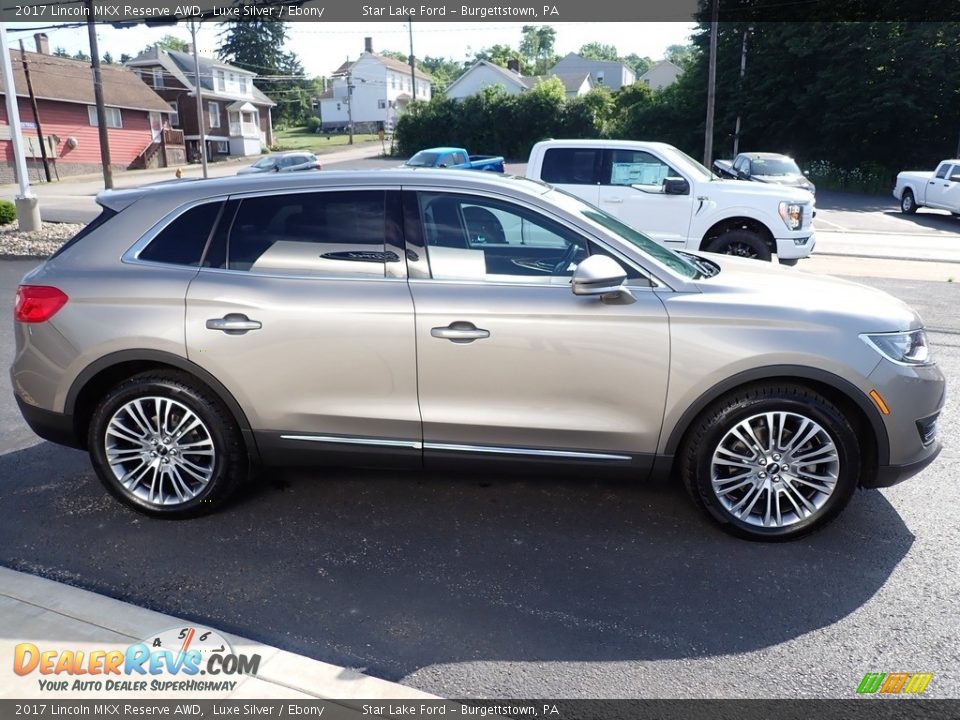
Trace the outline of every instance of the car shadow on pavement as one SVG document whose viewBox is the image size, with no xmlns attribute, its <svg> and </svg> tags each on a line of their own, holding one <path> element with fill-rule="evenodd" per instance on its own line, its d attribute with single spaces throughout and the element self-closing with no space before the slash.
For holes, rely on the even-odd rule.
<svg viewBox="0 0 960 720">
<path fill-rule="evenodd" d="M 858 609 L 880 589 L 911 547 L 914 537 L 882 493 L 861 491 L 838 521 L 811 537 L 787 544 L 754 544 L 726 536 L 701 517 L 676 485 L 564 477 L 428 472 L 383 472 L 329 469 L 264 472 L 265 478 L 218 514 L 182 522 L 149 519 L 120 505 L 104 493 L 84 454 L 44 443 L 0 456 L 0 564 L 45 576 L 333 663 L 355 667 L 395 680 L 430 664 L 469 661 L 648 660 L 713 656 L 769 647 L 834 623 Z"/>
</svg>

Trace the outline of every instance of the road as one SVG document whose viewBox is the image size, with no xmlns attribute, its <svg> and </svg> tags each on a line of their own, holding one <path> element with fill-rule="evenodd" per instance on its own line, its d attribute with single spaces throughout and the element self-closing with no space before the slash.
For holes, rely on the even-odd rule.
<svg viewBox="0 0 960 720">
<path fill-rule="evenodd" d="M 0 564 L 62 581 L 449 697 L 851 697 L 865 672 L 934 672 L 927 697 L 960 696 L 960 547 L 955 539 L 960 520 L 960 412 L 955 391 L 943 416 L 945 450 L 938 462 L 910 481 L 885 491 L 859 493 L 838 521 L 814 537 L 781 546 L 750 543 L 728 537 L 703 520 L 675 486 L 537 476 L 377 472 L 335 469 L 270 472 L 216 516 L 178 523 L 145 518 L 111 500 L 99 485 L 84 454 L 37 441 L 18 419 L 6 373 L 0 376 Z M 954 391 L 960 374 L 960 327 L 955 286 L 941 282 L 872 279 L 865 281 L 913 303 L 925 317 L 939 362 Z M 31 262 L 0 261 L 0 315 L 9 317 L 15 284 Z M 10 323 L 0 323 L 0 365 L 9 365 L 12 346 Z"/>
</svg>

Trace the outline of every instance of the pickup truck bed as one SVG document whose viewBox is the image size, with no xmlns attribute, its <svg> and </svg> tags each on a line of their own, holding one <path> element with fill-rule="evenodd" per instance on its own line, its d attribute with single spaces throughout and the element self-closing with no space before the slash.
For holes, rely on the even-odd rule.
<svg viewBox="0 0 960 720">
<path fill-rule="evenodd" d="M 898 174 L 893 194 L 900 203 L 901 212 L 912 215 L 921 207 L 927 207 L 947 210 L 954 214 L 960 214 L 960 160 L 943 160 L 934 172 L 914 171 L 906 171 Z"/>
<path fill-rule="evenodd" d="M 438 147 L 422 150 L 417 153 L 405 163 L 405 167 L 426 167 L 475 170 L 504 173 L 504 160 L 503 156 L 477 155 L 469 155 L 464 148 Z"/>
</svg>

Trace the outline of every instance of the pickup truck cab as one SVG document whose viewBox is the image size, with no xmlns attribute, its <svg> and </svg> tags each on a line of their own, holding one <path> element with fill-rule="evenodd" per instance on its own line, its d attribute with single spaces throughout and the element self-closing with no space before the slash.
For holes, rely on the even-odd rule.
<svg viewBox="0 0 960 720">
<path fill-rule="evenodd" d="M 477 170 L 504 173 L 504 158 L 499 156 L 469 155 L 465 149 L 452 147 L 437 147 L 419 151 L 405 163 L 405 167 L 420 167 Z"/>
<path fill-rule="evenodd" d="M 713 166 L 718 175 L 725 178 L 798 187 L 815 194 L 815 186 L 800 169 L 793 158 L 778 153 L 762 152 L 739 153 L 732 161 L 715 160 Z"/>
<path fill-rule="evenodd" d="M 815 199 L 810 192 L 797 188 L 723 180 L 681 150 L 664 143 L 617 140 L 546 140 L 533 146 L 527 168 L 527 177 L 547 182 L 597 206 L 660 243 L 674 249 L 700 250 L 766 260 L 776 254 L 781 264 L 793 264 L 811 254 L 816 243 L 812 221 Z"/>
<path fill-rule="evenodd" d="M 934 172 L 914 171 L 906 171 L 898 174 L 893 194 L 900 203 L 901 211 L 906 214 L 914 214 L 920 206 L 947 210 L 956 215 L 960 213 L 960 159 L 943 160 Z"/>
</svg>

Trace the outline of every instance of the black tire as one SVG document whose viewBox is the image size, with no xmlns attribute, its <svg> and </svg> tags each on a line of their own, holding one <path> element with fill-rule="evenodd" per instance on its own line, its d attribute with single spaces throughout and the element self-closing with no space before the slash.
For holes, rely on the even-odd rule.
<svg viewBox="0 0 960 720">
<path fill-rule="evenodd" d="M 764 541 L 784 541 L 796 539 L 823 527 L 836 517 L 848 503 L 859 483 L 860 469 L 860 449 L 855 430 L 839 408 L 817 392 L 800 385 L 785 383 L 757 385 L 735 391 L 719 399 L 703 412 L 690 428 L 680 449 L 679 466 L 680 475 L 695 504 L 729 533 L 745 539 Z M 783 484 L 769 480 L 768 487 L 777 487 L 776 494 L 766 490 L 756 490 L 756 497 L 776 498 L 778 508 L 781 495 L 787 496 L 784 485 L 802 490 L 816 510 L 801 519 L 801 512 L 782 513 L 785 520 L 792 515 L 793 521 L 776 526 L 762 526 L 763 518 L 751 515 L 749 507 L 746 514 L 753 522 L 738 518 L 722 501 L 713 487 L 713 457 L 721 442 L 739 422 L 777 412 L 804 417 L 819 425 L 833 443 L 839 463 L 837 478 L 831 493 L 820 496 L 794 478 Z M 748 481 L 754 485 L 738 494 L 727 495 L 730 504 L 755 491 L 761 471 L 770 469 L 770 465 L 758 466 Z M 772 472 L 790 478 L 800 467 L 785 466 Z M 733 477 L 724 492 L 741 480 Z M 802 504 L 792 501 L 794 507 L 800 508 Z M 751 473 L 751 469 L 732 471 Z M 813 465 L 801 465 L 808 470 Z"/>
<path fill-rule="evenodd" d="M 765 261 L 770 261 L 772 257 L 771 249 L 762 237 L 755 233 L 748 230 L 730 230 L 709 242 L 706 251 Z"/>
<path fill-rule="evenodd" d="M 93 411 L 88 431 L 88 448 L 94 468 L 101 482 L 112 495 L 132 508 L 156 517 L 179 518 L 199 516 L 217 510 L 246 478 L 249 470 L 249 462 L 241 434 L 231 414 L 211 391 L 186 373 L 160 370 L 141 373 L 113 387 Z M 210 477 L 205 483 L 199 482 L 181 466 L 183 483 L 176 488 L 179 498 L 169 504 L 151 500 L 152 489 L 147 498 L 141 496 L 147 489 L 138 484 L 131 491 L 121 483 L 107 457 L 107 431 L 111 421 L 129 403 L 139 399 L 146 410 L 146 419 L 156 422 L 159 412 L 154 397 L 165 401 L 170 413 L 170 426 L 186 414 L 183 407 L 200 421 L 199 429 L 176 435 L 173 448 L 181 438 L 185 442 L 179 458 L 193 453 L 192 462 L 203 464 Z M 126 445 L 118 452 L 133 456 L 127 465 L 115 464 L 119 473 L 130 467 L 141 470 L 147 462 L 153 463 L 141 447 L 144 443 L 127 441 L 124 437 L 119 442 Z M 175 489 L 170 473 L 159 472 L 160 499 L 164 488 Z M 176 464 L 175 451 L 167 458 L 167 448 L 157 448 L 163 451 L 164 463 Z M 199 450 L 212 446 L 212 460 L 204 460 Z M 158 473 L 154 470 L 144 473 L 143 478 L 152 477 L 157 484 Z M 128 414 L 120 417 L 132 428 L 136 427 Z M 117 453 L 117 435 L 110 434 L 113 450 Z M 189 496 L 192 489 L 197 490 L 193 496 Z M 180 486 L 187 492 L 179 493 Z"/>
<path fill-rule="evenodd" d="M 901 212 L 904 214 L 915 214 L 918 208 L 913 192 L 908 189 L 903 192 L 901 197 L 900 206 Z"/>
</svg>

